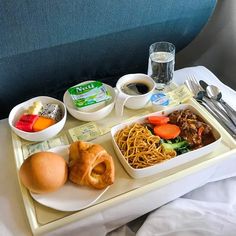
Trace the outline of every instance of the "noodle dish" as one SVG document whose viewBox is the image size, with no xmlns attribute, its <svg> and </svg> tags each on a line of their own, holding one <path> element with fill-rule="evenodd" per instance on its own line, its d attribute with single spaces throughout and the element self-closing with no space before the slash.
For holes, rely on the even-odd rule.
<svg viewBox="0 0 236 236">
<path fill-rule="evenodd" d="M 160 170 L 165 170 L 174 167 L 179 164 L 183 164 L 194 159 L 202 156 L 214 150 L 214 146 L 220 141 L 220 133 L 213 127 L 209 123 L 195 108 L 189 105 L 181 105 L 161 112 L 156 112 L 131 122 L 125 123 L 112 128 L 112 135 L 114 148 L 121 162 L 130 175 L 134 177 L 139 177 L 154 174 Z"/>
</svg>

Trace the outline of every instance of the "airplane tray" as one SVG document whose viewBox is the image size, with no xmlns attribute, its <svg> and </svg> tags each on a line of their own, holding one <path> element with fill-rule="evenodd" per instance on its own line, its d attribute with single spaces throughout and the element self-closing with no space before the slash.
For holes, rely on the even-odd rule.
<svg viewBox="0 0 236 236">
<path fill-rule="evenodd" d="M 190 99 L 187 103 L 195 107 L 203 116 L 207 117 L 210 123 L 220 132 L 222 139 L 218 147 L 213 152 L 198 159 L 155 175 L 139 179 L 135 179 L 129 176 L 119 161 L 113 148 L 110 131 L 111 127 L 117 124 L 152 112 L 150 107 L 137 111 L 125 109 L 123 118 L 117 118 L 113 110 L 109 116 L 100 121 L 86 123 L 75 119 L 69 116 L 63 131 L 55 138 L 39 143 L 33 144 L 20 138 L 12 132 L 12 138 L 16 168 L 20 187 L 25 208 L 33 235 L 38 235 L 66 225 L 71 222 L 78 221 L 105 209 L 126 201 L 127 199 L 139 197 L 143 194 L 182 178 L 190 173 L 193 173 L 202 169 L 207 168 L 227 158 L 229 155 L 236 154 L 236 142 L 218 122 L 199 104 L 194 99 Z M 101 144 L 113 157 L 116 171 L 114 184 L 103 194 L 99 200 L 90 206 L 82 210 L 69 212 L 59 211 L 42 205 L 34 200 L 28 191 L 21 183 L 19 179 L 18 171 L 25 158 L 31 151 L 44 150 L 61 145 L 69 144 L 79 138 L 87 138 L 86 135 L 82 137 L 78 133 L 84 125 L 90 125 L 93 129 L 98 128 L 93 133 L 92 142 Z M 75 126 L 79 130 L 72 130 Z"/>
</svg>

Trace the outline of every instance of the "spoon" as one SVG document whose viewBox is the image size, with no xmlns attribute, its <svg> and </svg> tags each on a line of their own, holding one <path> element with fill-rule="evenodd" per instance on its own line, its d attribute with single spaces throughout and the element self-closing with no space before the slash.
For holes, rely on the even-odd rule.
<svg viewBox="0 0 236 236">
<path fill-rule="evenodd" d="M 207 96 L 206 91 L 204 87 L 204 83 L 203 86 L 200 82 L 201 88 L 199 85 L 196 81 L 191 79 L 187 79 L 184 83 L 188 88 L 194 95 L 194 98 L 208 110 L 225 128 L 232 136 L 232 137 L 236 139 L 236 128 L 225 112 L 222 112 L 223 109 L 219 109 L 219 107 Z"/>
<path fill-rule="evenodd" d="M 235 125 L 236 125 L 236 111 L 222 99 L 222 94 L 218 87 L 217 87 L 213 85 L 208 85 L 206 88 L 207 96 L 208 94 L 209 98 L 211 98 L 217 100 L 223 107 L 227 113 L 228 115 Z"/>
<path fill-rule="evenodd" d="M 122 90 L 126 93 L 130 95 L 141 95 L 147 93 L 149 90 L 148 86 L 142 83 L 131 83 L 124 85 L 122 88 Z"/>
<path fill-rule="evenodd" d="M 223 126 L 229 131 L 234 138 L 236 138 L 236 128 L 232 122 L 228 119 L 228 115 L 227 118 L 224 113 L 221 112 L 221 110 L 217 109 L 219 107 L 216 107 L 214 103 L 206 96 L 206 92 L 204 91 L 199 91 L 195 97 L 195 99 L 203 105 L 221 124 L 223 121 Z"/>
<path fill-rule="evenodd" d="M 236 125 L 236 114 L 234 110 L 224 101 L 223 101 L 222 97 L 222 93 L 220 92 L 219 88 L 213 85 L 208 85 L 205 81 L 201 80 L 200 79 L 199 83 L 204 90 L 206 91 L 207 95 L 214 103 L 221 111 L 223 113 L 230 118 L 234 125 Z"/>
</svg>

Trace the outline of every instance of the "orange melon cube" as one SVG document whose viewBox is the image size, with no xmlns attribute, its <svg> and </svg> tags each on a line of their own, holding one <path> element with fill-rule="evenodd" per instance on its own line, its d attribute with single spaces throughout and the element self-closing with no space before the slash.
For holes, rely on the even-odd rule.
<svg viewBox="0 0 236 236">
<path fill-rule="evenodd" d="M 53 119 L 40 116 L 39 116 L 37 120 L 35 122 L 33 126 L 33 131 L 35 132 L 43 130 L 54 124 L 55 124 L 55 120 Z"/>
</svg>

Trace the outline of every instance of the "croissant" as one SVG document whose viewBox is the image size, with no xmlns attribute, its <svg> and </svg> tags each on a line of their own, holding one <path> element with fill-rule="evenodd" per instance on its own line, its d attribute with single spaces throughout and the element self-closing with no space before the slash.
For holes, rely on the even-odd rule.
<svg viewBox="0 0 236 236">
<path fill-rule="evenodd" d="M 69 179 L 74 183 L 80 185 L 84 185 L 92 187 L 98 189 L 102 189 L 114 183 L 115 170 L 113 160 L 112 158 L 102 146 L 95 144 L 87 143 L 82 141 L 78 141 L 71 144 L 69 148 Z"/>
</svg>

